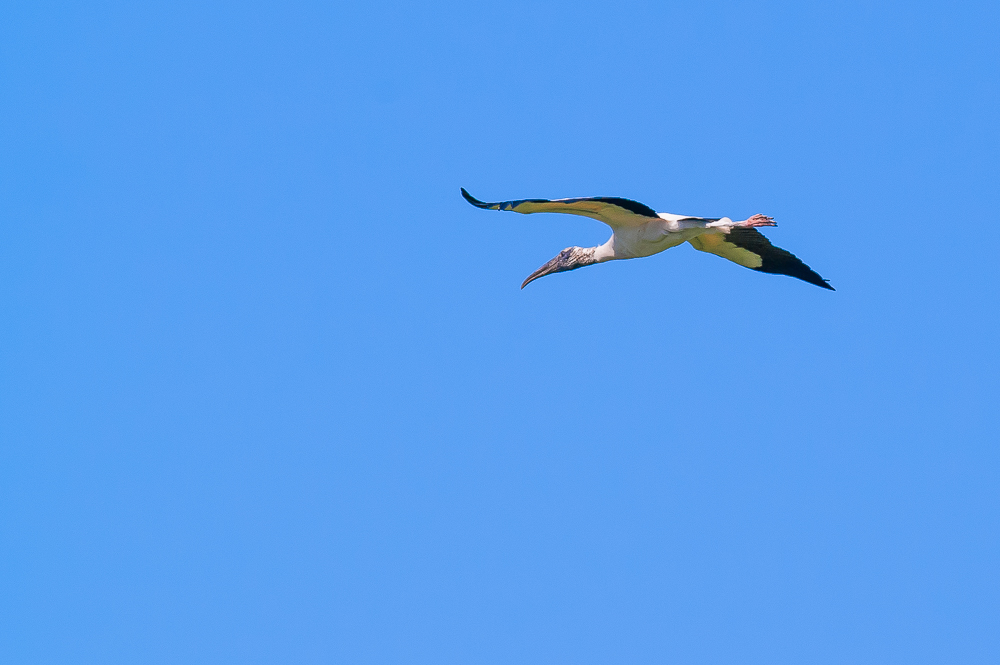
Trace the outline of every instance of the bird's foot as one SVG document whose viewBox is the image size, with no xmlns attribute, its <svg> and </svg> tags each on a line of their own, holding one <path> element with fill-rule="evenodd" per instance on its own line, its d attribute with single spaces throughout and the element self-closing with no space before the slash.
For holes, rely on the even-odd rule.
<svg viewBox="0 0 1000 665">
<path fill-rule="evenodd" d="M 770 217 L 761 214 L 757 214 L 743 221 L 735 223 L 735 226 L 747 228 L 769 226 L 777 226 L 776 222 Z"/>
</svg>

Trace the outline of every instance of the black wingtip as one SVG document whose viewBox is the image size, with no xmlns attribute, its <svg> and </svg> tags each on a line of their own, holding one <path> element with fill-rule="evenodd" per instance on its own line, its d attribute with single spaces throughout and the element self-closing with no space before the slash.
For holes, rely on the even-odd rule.
<svg viewBox="0 0 1000 665">
<path fill-rule="evenodd" d="M 821 277 L 816 273 L 810 269 L 807 268 L 808 272 L 804 274 L 793 274 L 789 275 L 825 289 L 833 291 L 837 290 L 829 284 L 827 280 Z"/>
<path fill-rule="evenodd" d="M 835 291 L 837 290 L 829 284 L 829 280 L 826 280 L 810 269 L 810 274 L 807 279 L 794 274 L 794 276 L 807 282 L 828 290 Z"/>
<path fill-rule="evenodd" d="M 470 195 L 464 187 L 461 187 L 461 192 L 464 198 L 471 204 L 476 207 L 484 209 L 488 207 L 488 204 L 482 201 L 481 201 Z"/>
</svg>

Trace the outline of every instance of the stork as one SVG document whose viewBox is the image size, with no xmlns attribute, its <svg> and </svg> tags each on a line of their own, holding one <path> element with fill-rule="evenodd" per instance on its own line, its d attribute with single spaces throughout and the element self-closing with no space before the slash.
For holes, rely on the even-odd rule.
<svg viewBox="0 0 1000 665">
<path fill-rule="evenodd" d="M 608 261 L 650 256 L 687 242 L 700 251 L 714 254 L 759 272 L 791 276 L 826 289 L 835 290 L 821 276 L 788 251 L 775 247 L 755 227 L 776 226 L 773 218 L 759 214 L 742 221 L 735 222 L 729 218 L 704 218 L 657 212 L 643 204 L 626 198 L 598 197 L 555 199 L 528 199 L 489 203 L 478 200 L 461 187 L 462 196 L 472 205 L 482 209 L 510 211 L 526 214 L 544 212 L 565 213 L 589 217 L 607 224 L 612 230 L 612 237 L 602 245 L 587 248 L 569 247 L 534 272 L 522 283 L 521 288 L 540 277 Z"/>
</svg>

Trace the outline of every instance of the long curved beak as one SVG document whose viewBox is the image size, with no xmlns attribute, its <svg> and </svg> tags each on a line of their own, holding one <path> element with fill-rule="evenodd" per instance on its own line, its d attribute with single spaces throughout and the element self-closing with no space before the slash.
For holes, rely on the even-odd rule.
<svg viewBox="0 0 1000 665">
<path fill-rule="evenodd" d="M 561 262 L 562 257 L 560 254 L 545 264 L 530 275 L 526 279 L 522 284 L 520 288 L 522 289 L 531 282 L 539 278 L 552 273 L 562 271 L 566 269 Z"/>
</svg>

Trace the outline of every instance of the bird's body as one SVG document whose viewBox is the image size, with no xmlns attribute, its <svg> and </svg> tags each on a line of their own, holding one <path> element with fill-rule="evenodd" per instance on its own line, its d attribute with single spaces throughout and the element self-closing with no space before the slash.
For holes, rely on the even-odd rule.
<svg viewBox="0 0 1000 665">
<path fill-rule="evenodd" d="M 486 203 L 473 198 L 463 187 L 462 194 L 473 206 L 485 209 L 505 210 L 528 214 L 538 212 L 558 212 L 591 217 L 609 225 L 614 233 L 605 244 L 590 248 L 569 247 L 526 279 L 522 286 L 545 275 L 612 260 L 647 257 L 687 242 L 700 251 L 716 254 L 746 267 L 762 272 L 789 275 L 827 289 L 834 290 L 821 277 L 789 252 L 773 246 L 755 227 L 776 225 L 771 218 L 759 214 L 737 223 L 728 218 L 703 218 L 656 212 L 647 206 L 629 199 L 606 197 L 549 200 L 531 199 L 493 203 Z"/>
</svg>

